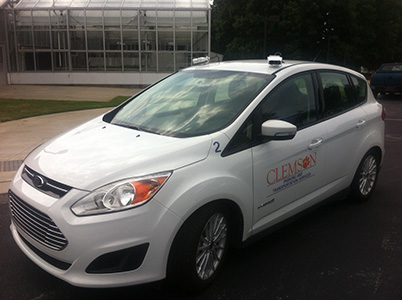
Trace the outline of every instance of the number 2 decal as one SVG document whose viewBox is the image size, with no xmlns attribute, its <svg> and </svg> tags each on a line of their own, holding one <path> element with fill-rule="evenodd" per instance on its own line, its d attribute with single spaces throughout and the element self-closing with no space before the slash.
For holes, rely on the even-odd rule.
<svg viewBox="0 0 402 300">
<path fill-rule="evenodd" d="M 213 143 L 213 146 L 215 146 L 215 153 L 219 153 L 223 151 L 220 149 L 220 143 L 216 141 L 216 142 Z"/>
</svg>

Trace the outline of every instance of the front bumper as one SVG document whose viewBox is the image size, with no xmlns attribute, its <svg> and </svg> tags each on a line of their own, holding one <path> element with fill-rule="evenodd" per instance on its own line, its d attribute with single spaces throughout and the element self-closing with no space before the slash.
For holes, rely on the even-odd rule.
<svg viewBox="0 0 402 300">
<path fill-rule="evenodd" d="M 125 211 L 94 216 L 78 217 L 73 214 L 70 209 L 72 203 L 83 196 L 86 192 L 75 190 L 70 191 L 66 196 L 60 199 L 54 199 L 44 194 L 27 184 L 18 175 L 12 184 L 10 189 L 13 195 L 34 209 L 48 216 L 57 226 L 67 240 L 66 246 L 58 250 L 52 249 L 32 236 L 17 220 L 13 219 L 10 227 L 14 239 L 22 251 L 35 263 L 49 273 L 75 286 L 90 287 L 114 287 L 138 284 L 160 280 L 165 277 L 167 261 L 170 247 L 174 236 L 183 221 L 155 199 L 140 207 Z"/>
</svg>

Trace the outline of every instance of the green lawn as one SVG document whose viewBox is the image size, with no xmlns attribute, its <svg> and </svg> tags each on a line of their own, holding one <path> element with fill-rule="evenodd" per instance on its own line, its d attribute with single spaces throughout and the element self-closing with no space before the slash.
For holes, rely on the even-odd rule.
<svg viewBox="0 0 402 300">
<path fill-rule="evenodd" d="M 82 110 L 99 108 L 114 107 L 120 104 L 129 98 L 125 96 L 118 96 L 107 102 L 79 101 L 41 100 L 27 100 L 5 99 L 0 99 L 0 122 L 10 121 L 13 120 L 42 115 L 62 112 Z"/>
</svg>

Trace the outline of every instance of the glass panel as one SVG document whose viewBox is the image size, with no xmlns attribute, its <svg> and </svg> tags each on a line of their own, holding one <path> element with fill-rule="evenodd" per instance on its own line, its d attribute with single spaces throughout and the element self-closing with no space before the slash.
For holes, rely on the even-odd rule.
<svg viewBox="0 0 402 300">
<path fill-rule="evenodd" d="M 38 0 L 34 6 L 35 8 L 46 7 L 52 6 L 53 2 L 53 0 Z"/>
<path fill-rule="evenodd" d="M 106 31 L 105 34 L 105 49 L 108 50 L 121 50 L 121 41 L 120 32 L 110 31 Z"/>
<path fill-rule="evenodd" d="M 84 52 L 80 52 L 72 51 L 71 54 L 72 66 L 73 70 L 87 70 L 86 57 L 86 53 Z"/>
<path fill-rule="evenodd" d="M 137 31 L 123 31 L 123 49 L 126 50 L 132 51 L 133 50 L 138 50 L 138 35 Z"/>
<path fill-rule="evenodd" d="M 193 32 L 193 51 L 208 51 L 208 32 Z"/>
<path fill-rule="evenodd" d="M 141 49 L 144 50 L 156 50 L 156 35 L 155 31 L 141 31 Z"/>
<path fill-rule="evenodd" d="M 85 11 L 81 10 L 70 10 L 69 13 L 69 22 L 70 28 L 71 30 L 80 29 L 84 29 L 85 27 Z"/>
<path fill-rule="evenodd" d="M 52 35 L 53 49 L 63 50 L 67 50 L 67 32 L 65 31 L 52 31 Z"/>
<path fill-rule="evenodd" d="M 17 38 L 17 42 L 19 50 L 23 50 L 28 48 L 31 49 L 32 49 L 32 35 L 30 31 L 18 31 L 16 32 Z"/>
<path fill-rule="evenodd" d="M 176 70 L 185 68 L 191 65 L 191 53 L 176 53 Z"/>
<path fill-rule="evenodd" d="M 174 8 L 175 6 L 175 0 L 158 0 L 158 7 L 165 8 Z"/>
<path fill-rule="evenodd" d="M 191 51 L 191 32 L 189 31 L 185 32 L 176 32 L 176 50 L 179 51 Z"/>
<path fill-rule="evenodd" d="M 102 28 L 103 21 L 102 12 L 101 10 L 86 10 L 86 17 L 87 27 L 89 30 L 94 29 L 94 30 L 98 30 Z"/>
<path fill-rule="evenodd" d="M 20 70 L 25 71 L 33 71 L 34 69 L 34 63 L 33 52 L 23 51 L 25 52 L 20 53 L 19 57 L 20 65 L 21 63 Z"/>
<path fill-rule="evenodd" d="M 209 8 L 210 6 L 209 4 L 209 0 L 192 0 L 191 3 L 192 3 L 192 7 L 195 8 Z M 177 0 L 177 2 L 180 2 L 184 0 L 182 0 Z"/>
<path fill-rule="evenodd" d="M 36 55 L 36 70 L 52 70 L 51 57 L 51 52 L 37 52 Z"/>
<path fill-rule="evenodd" d="M 9 66 L 11 71 L 17 71 L 16 59 L 16 55 L 15 42 L 14 30 L 13 32 L 14 26 L 12 25 L 10 26 L 8 26 L 8 45 L 10 53 L 9 52 L 11 65 Z M 12 20 L 12 14 L 8 14 L 9 20 Z"/>
<path fill-rule="evenodd" d="M 32 20 L 35 29 L 48 29 L 49 27 L 49 12 L 47 11 L 32 11 Z"/>
<path fill-rule="evenodd" d="M 174 46 L 173 33 L 172 31 L 168 32 L 169 31 L 158 31 L 158 47 L 160 51 L 172 51 L 174 50 Z"/>
<path fill-rule="evenodd" d="M 89 31 L 87 32 L 88 38 L 88 49 L 91 50 L 103 50 L 103 32 L 101 31 Z"/>
<path fill-rule="evenodd" d="M 139 54 L 137 53 L 131 53 L 125 52 L 124 55 L 124 70 L 127 71 L 138 71 L 139 69 Z"/>
<path fill-rule="evenodd" d="M 50 13 L 50 19 L 52 28 L 66 28 L 66 23 L 67 25 L 66 18 L 67 12 L 64 10 L 51 10 Z"/>
<path fill-rule="evenodd" d="M 89 52 L 88 57 L 89 55 L 89 69 L 92 70 L 104 70 L 104 54 L 99 52 Z"/>
<path fill-rule="evenodd" d="M 157 71 L 156 58 L 156 53 L 152 52 L 148 52 L 146 53 L 142 52 L 141 59 L 142 68 L 141 71 L 146 71 L 144 72 L 153 71 Z"/>
<path fill-rule="evenodd" d="M 55 70 L 67 70 L 67 52 L 54 52 L 53 54 L 53 58 L 54 66 Z"/>
<path fill-rule="evenodd" d="M 159 71 L 162 72 L 173 72 L 174 70 L 174 56 L 172 52 L 159 52 L 158 57 L 159 67 Z"/>
<path fill-rule="evenodd" d="M 36 50 L 45 49 L 50 49 L 50 35 L 49 31 L 34 31 L 35 46 Z"/>
<path fill-rule="evenodd" d="M 21 0 L 17 5 L 18 8 L 26 8 L 24 7 L 30 8 L 34 7 L 37 1 L 38 0 Z"/>
<path fill-rule="evenodd" d="M 117 71 L 121 71 L 122 69 L 122 61 L 121 52 L 106 52 L 106 67 L 108 71 L 114 70 Z"/>
<path fill-rule="evenodd" d="M 105 10 L 104 13 L 104 19 L 105 29 L 111 30 L 112 29 L 120 30 L 120 11 L 118 10 Z"/>
<path fill-rule="evenodd" d="M 89 1 L 90 0 L 73 0 L 70 6 L 71 7 L 82 7 L 80 8 L 86 7 Z"/>
<path fill-rule="evenodd" d="M 142 0 L 140 1 L 141 3 L 141 7 L 157 7 L 157 0 Z"/>
<path fill-rule="evenodd" d="M 103 7 L 105 1 L 103 0 L 90 0 L 90 1 L 87 6 L 90 7 L 95 7 L 99 8 Z"/>
<path fill-rule="evenodd" d="M 157 18 L 158 28 L 159 30 L 163 30 L 163 27 L 166 26 L 168 27 L 168 30 L 172 30 L 174 22 L 174 17 L 173 19 L 174 14 L 173 11 L 158 11 L 157 14 Z"/>
<path fill-rule="evenodd" d="M 138 8 L 140 5 L 140 0 L 133 0 L 129 1 L 125 1 L 123 5 L 123 7 L 125 7 Z"/>
<path fill-rule="evenodd" d="M 85 42 L 85 32 L 81 30 L 82 31 L 70 31 L 70 35 L 71 49 L 74 50 L 84 50 L 86 49 Z"/>
<path fill-rule="evenodd" d="M 120 7 L 123 1 L 124 0 L 106 0 L 105 8 L 106 7 Z"/>
<path fill-rule="evenodd" d="M 53 0 L 54 2 L 54 6 L 57 7 L 70 7 L 71 5 L 72 0 Z M 47 0 L 40 0 L 43 1 L 49 1 Z"/>
<path fill-rule="evenodd" d="M 132 29 L 137 29 L 138 25 L 138 21 L 137 14 L 138 16 L 138 11 L 130 10 L 123 10 L 122 13 L 122 20 L 123 30 Z"/>
</svg>

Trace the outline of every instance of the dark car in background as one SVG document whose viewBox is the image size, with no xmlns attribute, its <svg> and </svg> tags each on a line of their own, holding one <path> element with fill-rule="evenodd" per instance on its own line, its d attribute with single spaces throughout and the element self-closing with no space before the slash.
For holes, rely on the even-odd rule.
<svg viewBox="0 0 402 300">
<path fill-rule="evenodd" d="M 398 93 L 402 93 L 402 63 L 384 63 L 380 67 L 372 76 L 370 85 L 374 95 L 375 95 L 377 98 L 378 94 L 383 95 L 387 93 L 391 95 Z"/>
</svg>

